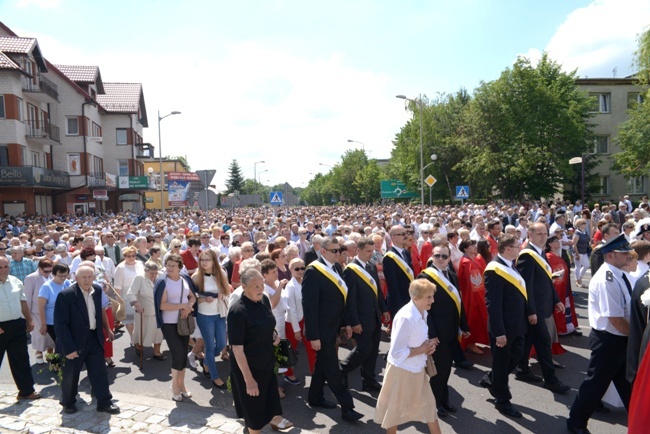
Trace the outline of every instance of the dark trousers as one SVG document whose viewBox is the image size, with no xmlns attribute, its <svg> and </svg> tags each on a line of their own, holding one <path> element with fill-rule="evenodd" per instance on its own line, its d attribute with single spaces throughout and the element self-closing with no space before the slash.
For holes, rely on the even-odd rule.
<svg viewBox="0 0 650 434">
<path fill-rule="evenodd" d="M 529 324 L 527 333 L 525 337 L 524 352 L 521 360 L 518 365 L 520 371 L 525 372 L 530 370 L 529 361 L 529 357 L 533 344 L 536 351 L 537 359 L 541 368 L 545 383 L 555 384 L 558 380 L 555 374 L 555 367 L 553 366 L 550 335 L 544 319 L 539 317 L 535 325 Z"/>
<path fill-rule="evenodd" d="M 452 347 L 452 356 L 454 363 L 459 364 L 463 362 L 468 361 L 467 360 L 461 346 L 459 341 L 455 339 L 455 341 L 451 343 Z"/>
<path fill-rule="evenodd" d="M 104 358 L 103 343 L 99 341 L 96 330 L 89 330 L 88 336 L 86 340 L 86 347 L 78 351 L 78 357 L 71 359 L 65 359 L 65 363 L 63 367 L 63 376 L 61 384 L 62 393 L 60 403 L 65 407 L 69 407 L 76 403 L 80 373 L 84 364 L 86 365 L 87 373 L 92 389 L 97 401 L 97 408 L 104 408 L 111 405 L 112 396 L 110 393 L 106 367 Z"/>
<path fill-rule="evenodd" d="M 495 398 L 497 404 L 506 403 L 510 401 L 512 397 L 508 385 L 508 379 L 509 375 L 515 368 L 521 359 L 524 348 L 524 336 L 506 336 L 507 340 L 506 347 L 496 347 L 496 338 L 490 334 L 491 351 L 493 356 L 492 370 L 488 375 L 491 385 L 491 393 Z"/>
<path fill-rule="evenodd" d="M 188 363 L 187 359 L 189 340 L 189 336 L 179 336 L 177 329 L 177 324 L 163 324 L 161 330 L 164 338 L 170 350 L 172 358 L 171 368 L 175 370 L 181 371 L 185 369 Z"/>
<path fill-rule="evenodd" d="M 356 343 L 356 347 L 341 364 L 342 371 L 348 373 L 361 366 L 361 376 L 363 382 L 372 384 L 376 382 L 376 377 L 375 373 L 377 356 L 379 352 L 380 336 L 381 327 L 378 323 L 377 326 L 368 331 L 364 329 L 362 334 L 353 334 Z"/>
<path fill-rule="evenodd" d="M 626 408 L 628 410 L 632 386 L 626 379 L 626 351 L 628 338 L 624 336 L 617 336 L 604 331 L 592 330 L 589 336 L 589 341 L 591 353 L 587 375 L 579 389 L 569 414 L 568 425 L 578 428 L 586 427 L 589 419 L 607 390 L 612 380 Z"/>
<path fill-rule="evenodd" d="M 448 381 L 451 373 L 453 354 L 453 341 L 449 342 L 440 342 L 433 354 L 433 358 L 436 368 L 437 374 L 429 379 L 430 385 L 434 395 L 437 405 L 440 406 L 444 403 L 449 402 L 449 394 Z"/>
<path fill-rule="evenodd" d="M 353 400 L 348 390 L 343 387 L 341 379 L 341 373 L 335 342 L 325 342 L 321 341 L 321 350 L 317 351 L 315 367 L 308 394 L 308 403 L 319 403 L 324 397 L 324 385 L 326 380 L 343 411 L 354 408 Z"/>
<path fill-rule="evenodd" d="M 21 318 L 14 320 L 0 322 L 0 328 L 4 331 L 0 336 L 0 367 L 6 352 L 7 354 L 11 372 L 15 383 L 19 391 L 19 396 L 29 396 L 35 391 L 34 386 L 34 382 L 29 359 L 27 340 L 26 321 Z"/>
<path fill-rule="evenodd" d="M 56 342 L 56 335 L 55 330 L 53 325 L 47 325 L 47 332 L 50 336 L 53 341 Z"/>
</svg>

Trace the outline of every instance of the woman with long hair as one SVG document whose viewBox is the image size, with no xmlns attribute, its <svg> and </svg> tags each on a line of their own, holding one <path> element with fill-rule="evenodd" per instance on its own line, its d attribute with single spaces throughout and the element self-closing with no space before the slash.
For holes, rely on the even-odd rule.
<svg viewBox="0 0 650 434">
<path fill-rule="evenodd" d="M 203 361 L 203 373 L 212 380 L 213 386 L 222 389 L 226 388 L 225 382 L 220 377 L 216 365 L 215 358 L 226 345 L 226 321 L 228 309 L 228 302 L 231 289 L 224 271 L 219 264 L 216 253 L 211 248 L 200 253 L 199 258 L 199 266 L 192 279 L 197 289 L 198 310 L 196 316 L 197 324 L 200 329 L 205 345 L 205 357 Z"/>
<path fill-rule="evenodd" d="M 289 281 L 292 277 L 291 273 L 287 265 L 287 254 L 285 253 L 283 248 L 277 248 L 271 252 L 271 259 L 276 263 L 278 272 L 278 280 L 282 281 L 283 280 Z"/>
<path fill-rule="evenodd" d="M 481 267 L 484 269 L 487 265 L 492 260 L 492 256 L 490 250 L 490 245 L 487 240 L 481 239 L 476 244 L 477 249 L 477 253 L 476 259 Z"/>
</svg>

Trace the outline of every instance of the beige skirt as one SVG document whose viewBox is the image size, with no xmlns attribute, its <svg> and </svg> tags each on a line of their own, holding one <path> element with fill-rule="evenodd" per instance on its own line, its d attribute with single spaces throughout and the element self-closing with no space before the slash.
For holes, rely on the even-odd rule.
<svg viewBox="0 0 650 434">
<path fill-rule="evenodd" d="M 437 421 L 437 409 L 436 402 L 429 383 L 429 378 L 424 369 L 417 374 L 397 367 L 387 362 L 387 367 L 384 378 L 383 385 L 378 398 L 375 412 L 374 421 L 385 429 L 409 422 L 417 422 L 428 423 Z"/>
</svg>

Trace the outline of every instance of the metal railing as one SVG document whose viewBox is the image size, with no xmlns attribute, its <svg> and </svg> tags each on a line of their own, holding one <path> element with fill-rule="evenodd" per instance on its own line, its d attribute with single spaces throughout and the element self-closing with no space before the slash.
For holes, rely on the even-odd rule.
<svg viewBox="0 0 650 434">
<path fill-rule="evenodd" d="M 23 90 L 31 92 L 42 92 L 46 94 L 54 99 L 58 101 L 58 89 L 57 85 L 39 73 L 37 76 L 36 84 L 31 77 L 23 77 Z"/>
<path fill-rule="evenodd" d="M 23 122 L 26 124 L 26 135 L 27 137 L 43 139 L 51 138 L 53 140 L 60 142 L 60 131 L 59 127 L 53 124 L 46 120 L 27 119 Z"/>
</svg>

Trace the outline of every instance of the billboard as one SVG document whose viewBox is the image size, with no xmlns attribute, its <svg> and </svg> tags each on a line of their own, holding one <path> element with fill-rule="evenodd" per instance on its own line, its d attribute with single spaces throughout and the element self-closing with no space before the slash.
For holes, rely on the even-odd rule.
<svg viewBox="0 0 650 434">
<path fill-rule="evenodd" d="M 192 182 L 200 182 L 200 178 L 196 173 L 190 172 L 167 172 L 168 184 L 168 197 L 169 205 L 173 207 L 176 206 L 189 206 L 190 196 L 190 191 Z"/>
</svg>

